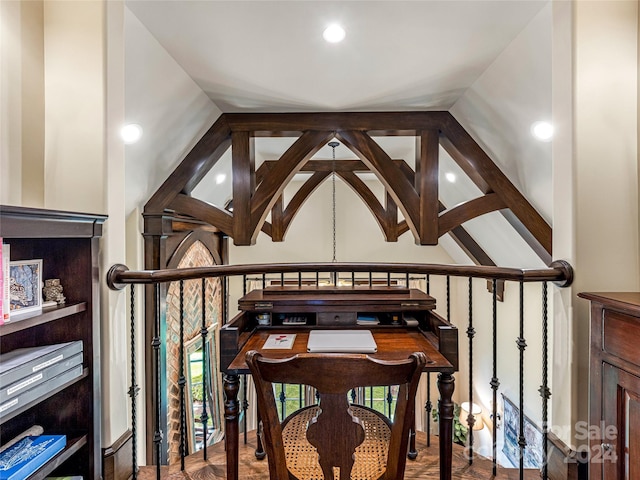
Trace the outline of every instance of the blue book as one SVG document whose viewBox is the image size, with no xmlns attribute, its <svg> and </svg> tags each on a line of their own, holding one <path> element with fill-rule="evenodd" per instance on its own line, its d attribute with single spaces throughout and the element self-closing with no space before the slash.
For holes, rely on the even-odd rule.
<svg viewBox="0 0 640 480">
<path fill-rule="evenodd" d="M 24 479 L 34 472 L 66 447 L 66 435 L 40 435 L 38 436 L 28 436 L 22 439 L 4 451 L 0 453 L 0 480 L 20 480 Z"/>
</svg>

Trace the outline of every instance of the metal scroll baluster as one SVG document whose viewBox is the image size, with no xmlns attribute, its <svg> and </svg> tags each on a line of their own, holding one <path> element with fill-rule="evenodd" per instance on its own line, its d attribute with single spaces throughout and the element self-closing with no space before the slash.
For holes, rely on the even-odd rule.
<svg viewBox="0 0 640 480">
<path fill-rule="evenodd" d="M 302 285 L 302 272 L 298 272 L 298 287 L 301 287 Z"/>
<path fill-rule="evenodd" d="M 450 303 L 451 305 L 450 298 L 450 277 L 448 274 L 446 277 L 446 314 L 447 322 L 451 322 L 451 318 L 450 314 L 451 312 Z"/>
<path fill-rule="evenodd" d="M 279 397 L 279 401 L 281 402 L 281 422 L 287 416 L 286 411 L 286 399 L 285 384 L 280 384 L 281 390 Z"/>
<path fill-rule="evenodd" d="M 369 286 L 372 286 L 372 273 L 370 270 L 369 275 Z"/>
<path fill-rule="evenodd" d="M 283 287 L 284 287 L 285 284 L 285 280 L 284 273 L 283 271 L 280 275 L 280 286 Z"/>
<path fill-rule="evenodd" d="M 247 396 L 248 375 L 243 373 L 242 378 L 242 389 L 243 397 L 242 395 L 243 429 L 243 435 L 244 443 L 246 446 L 248 439 L 248 434 L 247 415 L 249 404 Z"/>
<path fill-rule="evenodd" d="M 262 289 L 266 288 L 266 275 L 264 272 L 262 275 Z"/>
<path fill-rule="evenodd" d="M 351 285 L 353 288 L 356 284 L 355 277 L 355 271 L 352 271 L 351 274 Z"/>
<path fill-rule="evenodd" d="M 320 272 L 318 271 L 316 271 L 316 286 L 320 285 L 319 284 L 319 276 Z"/>
<path fill-rule="evenodd" d="M 246 275 L 243 275 L 242 280 L 243 278 L 242 286 L 243 284 L 243 296 L 246 295 L 247 291 L 247 284 L 248 280 Z"/>
<path fill-rule="evenodd" d="M 184 471 L 185 467 L 185 457 L 187 453 L 186 436 L 186 417 L 185 392 L 186 378 L 184 374 L 185 370 L 184 347 L 184 281 L 179 281 L 179 307 L 180 311 L 179 328 L 179 373 L 178 384 L 180 392 L 180 449 L 181 471 Z"/>
<path fill-rule="evenodd" d="M 429 447 L 431 444 L 431 434 L 430 436 L 431 428 L 431 415 L 433 406 L 431 400 L 431 384 L 430 371 L 427 374 L 427 400 L 425 406 L 427 413 L 427 446 Z M 426 292 L 429 296 L 430 293 L 430 277 L 428 273 L 425 277 Z"/>
<path fill-rule="evenodd" d="M 475 418 L 473 414 L 473 339 L 475 335 L 475 330 L 473 326 L 473 286 L 472 277 L 469 277 L 468 282 L 468 327 L 466 331 L 468 339 L 468 345 L 469 357 L 468 361 L 469 369 L 469 402 L 470 412 L 468 416 L 469 434 L 469 453 L 468 460 L 470 466 L 473 463 L 474 447 L 474 442 L 473 427 L 475 423 Z"/>
<path fill-rule="evenodd" d="M 387 386 L 385 387 L 386 393 L 386 398 L 385 415 L 392 421 L 393 421 L 392 414 L 392 410 L 393 396 L 391 392 L 391 387 Z"/>
<path fill-rule="evenodd" d="M 207 405 L 208 385 L 207 374 L 209 362 L 207 355 L 208 355 L 207 342 L 208 331 L 206 321 L 206 279 L 202 277 L 201 286 L 201 329 L 202 355 L 202 373 L 203 399 L 202 412 L 200 418 L 201 423 L 203 427 L 203 459 L 207 461 L 208 418 Z"/>
<path fill-rule="evenodd" d="M 542 425 L 543 439 L 542 476 L 543 480 L 548 480 L 548 474 L 547 456 L 548 450 L 548 401 L 551 395 L 550 389 L 548 387 L 548 301 L 547 282 L 542 282 L 542 347 L 542 384 L 539 390 L 540 395 L 542 398 Z"/>
<path fill-rule="evenodd" d="M 228 288 L 228 278 L 226 275 L 221 278 L 222 293 L 223 303 L 223 311 L 222 316 L 224 325 L 228 322 L 228 294 L 227 296 Z"/>
<path fill-rule="evenodd" d="M 519 432 L 518 443 L 520 451 L 519 462 L 519 476 L 520 480 L 524 480 L 524 460 L 526 441 L 524 434 L 524 353 L 526 346 L 526 342 L 524 336 L 524 283 L 520 281 L 520 302 L 519 321 L 520 335 L 517 341 L 517 343 L 519 350 Z"/>
<path fill-rule="evenodd" d="M 156 479 L 161 480 L 161 447 L 163 438 L 163 434 L 160 428 L 161 414 L 160 410 L 161 408 L 161 389 L 160 374 L 161 370 L 160 349 L 161 344 L 160 339 L 160 301 L 160 284 L 156 283 L 154 291 L 156 310 L 156 315 L 154 325 L 154 336 L 152 342 L 152 346 L 154 354 L 155 373 L 154 377 L 155 385 L 155 398 L 153 399 L 155 409 L 154 428 L 155 426 L 153 440 L 155 453 L 156 471 Z"/>
<path fill-rule="evenodd" d="M 499 385 L 499 381 L 497 377 L 497 296 L 496 279 L 493 279 L 492 297 L 493 313 L 493 357 L 492 361 L 493 369 L 493 376 L 490 383 L 493 393 L 493 426 L 492 430 L 493 446 L 493 457 L 492 461 L 493 465 L 493 476 L 497 476 L 497 444 L 496 440 L 497 436 L 497 393 Z"/>
<path fill-rule="evenodd" d="M 132 440 L 132 464 L 133 468 L 132 479 L 137 480 L 137 464 L 137 397 L 140 389 L 137 384 L 136 361 L 136 348 L 135 325 L 135 285 L 130 285 L 130 339 L 131 361 L 131 384 L 128 393 L 131 399 Z"/>
<path fill-rule="evenodd" d="M 427 446 L 429 447 L 431 444 L 431 420 L 432 410 L 433 406 L 431 400 L 431 373 L 427 371 L 427 400 L 425 405 L 425 409 L 427 413 L 427 420 L 426 418 L 427 430 L 426 432 L 427 436 Z"/>
</svg>

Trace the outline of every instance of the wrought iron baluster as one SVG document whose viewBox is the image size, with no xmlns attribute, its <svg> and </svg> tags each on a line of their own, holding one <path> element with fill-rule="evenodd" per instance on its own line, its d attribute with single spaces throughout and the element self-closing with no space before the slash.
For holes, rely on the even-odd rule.
<svg viewBox="0 0 640 480">
<path fill-rule="evenodd" d="M 390 286 L 391 284 L 391 273 L 387 273 L 387 286 Z"/>
<path fill-rule="evenodd" d="M 137 397 L 140 389 L 137 384 L 136 361 L 136 347 L 135 324 L 135 284 L 130 285 L 130 337 L 131 359 L 131 366 L 130 370 L 131 376 L 131 384 L 128 393 L 131 399 L 132 438 L 132 479 L 136 480 L 138 467 L 137 464 Z"/>
<path fill-rule="evenodd" d="M 548 301 L 547 282 L 543 282 L 542 285 L 542 350 L 542 384 L 539 390 L 540 395 L 542 398 L 542 427 L 543 439 L 542 476 L 543 480 L 548 480 L 548 463 L 547 459 L 548 447 L 548 401 L 551 395 L 550 389 L 548 387 Z"/>
<path fill-rule="evenodd" d="M 298 287 L 301 287 L 302 285 L 302 272 L 299 271 L 298 274 Z"/>
<path fill-rule="evenodd" d="M 473 339 L 475 335 L 475 330 L 473 326 L 473 286 L 472 277 L 469 277 L 468 282 L 468 327 L 466 331 L 468 339 L 468 345 L 469 357 L 468 361 L 469 369 L 469 401 L 470 411 L 468 416 L 469 434 L 469 455 L 468 460 L 470 466 L 473 463 L 474 447 L 474 442 L 473 427 L 475 423 L 475 418 L 473 412 Z"/>
<path fill-rule="evenodd" d="M 426 285 L 426 293 L 429 294 L 430 294 L 430 276 L 431 275 L 427 274 L 425 279 Z"/>
<path fill-rule="evenodd" d="M 385 388 L 386 392 L 386 398 L 385 413 L 390 420 L 393 421 L 392 414 L 392 409 L 393 397 L 391 392 L 391 388 L 390 386 L 386 386 Z M 388 407 L 388 412 L 387 410 Z"/>
<path fill-rule="evenodd" d="M 446 277 L 446 317 L 448 322 L 452 321 L 451 320 L 451 314 L 450 316 L 451 311 L 450 304 L 451 304 L 450 299 L 450 277 L 448 274 Z"/>
<path fill-rule="evenodd" d="M 263 273 L 262 276 L 262 289 L 266 288 L 266 273 Z"/>
<path fill-rule="evenodd" d="M 228 317 L 229 310 L 228 307 L 228 276 L 224 275 L 221 280 L 222 293 L 223 303 L 223 311 L 222 315 L 224 324 L 228 323 L 229 318 Z"/>
<path fill-rule="evenodd" d="M 431 400 L 431 373 L 427 371 L 427 400 L 425 405 L 425 409 L 427 413 L 427 417 L 426 421 L 427 425 L 427 446 L 430 447 L 431 443 L 431 419 L 433 406 Z"/>
<path fill-rule="evenodd" d="M 354 287 L 356 283 L 355 280 L 355 271 L 352 271 L 351 274 L 351 286 Z"/>
<path fill-rule="evenodd" d="M 243 398 L 242 399 L 243 423 L 243 437 L 244 443 L 246 446 L 248 439 L 248 434 L 247 415 L 249 404 L 247 396 L 248 374 L 243 374 L 242 377 Z"/>
<path fill-rule="evenodd" d="M 187 453 L 186 436 L 186 419 L 185 390 L 186 380 L 185 376 L 184 341 L 184 281 L 179 280 L 179 337 L 179 374 L 178 383 L 180 394 L 180 453 L 181 471 L 184 471 L 185 465 L 185 457 Z"/>
<path fill-rule="evenodd" d="M 154 428 L 155 426 L 153 440 L 155 453 L 156 471 L 156 480 L 161 480 L 161 450 L 163 434 L 160 428 L 161 422 L 161 384 L 160 377 L 161 367 L 160 350 L 161 344 L 159 335 L 161 330 L 160 321 L 161 303 L 160 284 L 156 282 L 154 291 L 156 310 L 156 317 L 154 323 L 154 336 L 152 342 L 152 347 L 154 352 L 155 376 L 154 374 L 155 388 L 155 394 L 154 403 L 155 409 Z"/>
<path fill-rule="evenodd" d="M 517 341 L 519 352 L 519 432 L 518 443 L 520 451 L 519 464 L 519 474 L 520 480 L 524 480 L 524 460 L 525 448 L 527 443 L 524 434 L 524 352 L 527 345 L 524 336 L 524 283 L 520 281 L 520 309 L 519 316 L 520 322 L 519 326 L 520 330 L 520 335 Z"/>
<path fill-rule="evenodd" d="M 283 271 L 280 275 L 280 283 L 281 287 L 284 287 L 285 283 L 285 280 L 284 273 Z"/>
<path fill-rule="evenodd" d="M 247 291 L 247 285 L 248 279 L 246 275 L 243 275 L 242 277 L 243 279 L 243 283 L 242 281 L 243 287 L 243 296 L 246 295 Z"/>
<path fill-rule="evenodd" d="M 202 371 L 203 393 L 203 405 L 200 420 L 203 426 L 203 456 L 204 460 L 207 460 L 208 419 L 207 404 L 208 385 L 207 378 L 208 353 L 206 349 L 208 332 L 206 321 L 206 279 L 202 277 L 201 284 L 201 326 L 202 356 Z"/>
<path fill-rule="evenodd" d="M 493 333 L 493 356 L 492 360 L 493 368 L 493 375 L 490 384 L 493 391 L 493 425 L 492 432 L 494 441 L 493 442 L 493 457 L 492 461 L 493 465 L 493 476 L 497 476 L 497 444 L 495 440 L 497 437 L 497 393 L 499 385 L 499 381 L 497 375 L 497 304 L 497 296 L 496 279 L 493 279 L 492 297 L 493 317 L 493 323 L 492 327 Z"/>
<path fill-rule="evenodd" d="M 281 422 L 287 416 L 286 413 L 286 399 L 285 384 L 281 383 L 283 384 L 280 384 L 281 390 L 279 397 L 279 401 L 281 402 Z"/>
<path fill-rule="evenodd" d="M 372 273 L 373 272 L 369 271 L 369 286 L 372 286 Z"/>
</svg>

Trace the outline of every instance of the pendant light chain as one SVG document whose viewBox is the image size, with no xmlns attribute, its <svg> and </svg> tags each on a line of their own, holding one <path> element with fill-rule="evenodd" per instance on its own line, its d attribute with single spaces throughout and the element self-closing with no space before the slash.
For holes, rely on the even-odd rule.
<svg viewBox="0 0 640 480">
<path fill-rule="evenodd" d="M 337 262 L 336 249 L 336 183 L 335 160 L 336 162 L 335 153 L 335 149 L 340 143 L 333 141 L 327 144 L 332 148 L 332 211 L 332 223 L 333 245 L 333 255 L 332 262 Z"/>
</svg>

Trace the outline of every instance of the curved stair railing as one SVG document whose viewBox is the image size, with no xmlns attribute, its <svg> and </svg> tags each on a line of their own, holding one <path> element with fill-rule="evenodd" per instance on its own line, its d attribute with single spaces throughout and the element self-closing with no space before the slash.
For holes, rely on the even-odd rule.
<svg viewBox="0 0 640 480">
<path fill-rule="evenodd" d="M 446 298 L 437 298 L 437 305 L 444 305 L 446 310 L 441 315 L 467 335 L 469 351 L 460 353 L 460 365 L 465 365 L 469 378 L 467 390 L 461 397 L 473 404 L 474 383 L 487 382 L 493 391 L 492 418 L 497 419 L 500 378 L 498 355 L 508 349 L 518 348 L 519 378 L 517 406 L 519 410 L 517 446 L 519 457 L 520 478 L 524 478 L 526 440 L 524 434 L 525 411 L 540 411 L 543 440 L 540 470 L 543 479 L 549 479 L 549 403 L 551 396 L 548 374 L 549 328 L 548 297 L 549 281 L 562 288 L 570 285 L 573 279 L 573 270 L 566 261 L 555 261 L 546 269 L 524 269 L 478 266 L 405 263 L 290 263 L 239 265 L 221 265 L 202 267 L 155 270 L 133 271 L 120 264 L 112 266 L 107 275 L 107 283 L 111 289 L 120 290 L 130 286 L 131 316 L 131 359 L 132 365 L 129 394 L 131 398 L 132 422 L 133 478 L 136 478 L 138 465 L 136 453 L 139 434 L 136 417 L 139 387 L 136 382 L 136 343 L 134 333 L 140 320 L 135 318 L 136 286 L 141 285 L 154 287 L 145 291 L 153 293 L 153 302 L 160 302 L 159 285 L 166 283 L 202 279 L 202 302 L 204 302 L 204 278 L 220 278 L 225 286 L 230 277 L 241 276 L 246 287 L 249 276 L 258 276 L 266 286 L 271 279 L 284 283 L 284 279 L 302 285 L 306 276 L 317 281 L 321 275 L 329 275 L 336 283 L 341 278 L 371 283 L 374 278 L 389 282 L 393 278 L 406 280 L 418 277 L 424 279 L 427 292 L 434 296 L 434 285 L 438 282 L 439 290 Z M 524 388 L 534 388 L 524 381 L 527 367 L 537 362 L 524 354 L 527 346 L 525 318 L 531 318 L 529 311 L 525 316 L 524 284 L 536 284 L 540 286 L 540 303 L 543 309 L 539 313 L 536 331 L 540 335 L 542 350 L 539 354 L 542 376 L 539 387 L 540 403 L 538 407 L 524 404 Z M 163 422 L 159 414 L 160 384 L 161 319 L 159 313 L 153 324 L 153 352 L 154 392 L 148 392 L 155 414 L 154 424 L 147 427 L 153 431 L 154 456 L 147 455 L 156 466 L 156 476 L 160 480 L 167 439 L 163 435 Z M 498 292 L 497 283 L 502 281 L 518 286 L 520 311 L 518 320 L 519 336 L 507 339 L 499 335 L 501 319 L 496 305 Z M 474 377 L 474 366 L 479 360 L 474 352 L 474 338 L 480 329 L 490 328 L 493 345 L 492 374 L 491 379 L 478 379 Z M 451 279 L 467 278 L 467 293 L 460 298 L 452 298 Z M 465 318 L 452 318 L 451 302 L 468 302 L 468 313 Z M 486 314 L 478 311 L 479 295 L 490 297 L 492 318 L 486 319 Z M 472 289 L 476 279 L 487 280 L 493 287 L 490 294 Z M 425 422 L 428 442 L 433 401 L 428 391 Z M 496 435 L 497 421 L 492 424 L 494 474 L 497 467 Z M 181 428 L 181 463 L 184 470 L 184 459 L 190 452 Z M 473 434 L 468 445 L 470 464 L 474 457 Z M 203 317 L 203 346 L 207 334 Z M 155 305 L 155 312 L 163 312 L 161 305 Z M 180 377 L 180 388 L 184 389 L 184 377 Z M 202 420 L 205 427 L 207 413 L 205 409 Z M 227 471 L 238 466 L 227 465 Z M 181 287 L 180 309 L 183 304 Z M 185 368 L 181 357 L 181 372 Z M 207 448 L 202 453 L 206 460 Z M 473 413 L 469 422 L 473 426 Z M 184 391 L 180 396 L 184 403 Z M 247 409 L 246 400 L 242 408 Z"/>
</svg>

